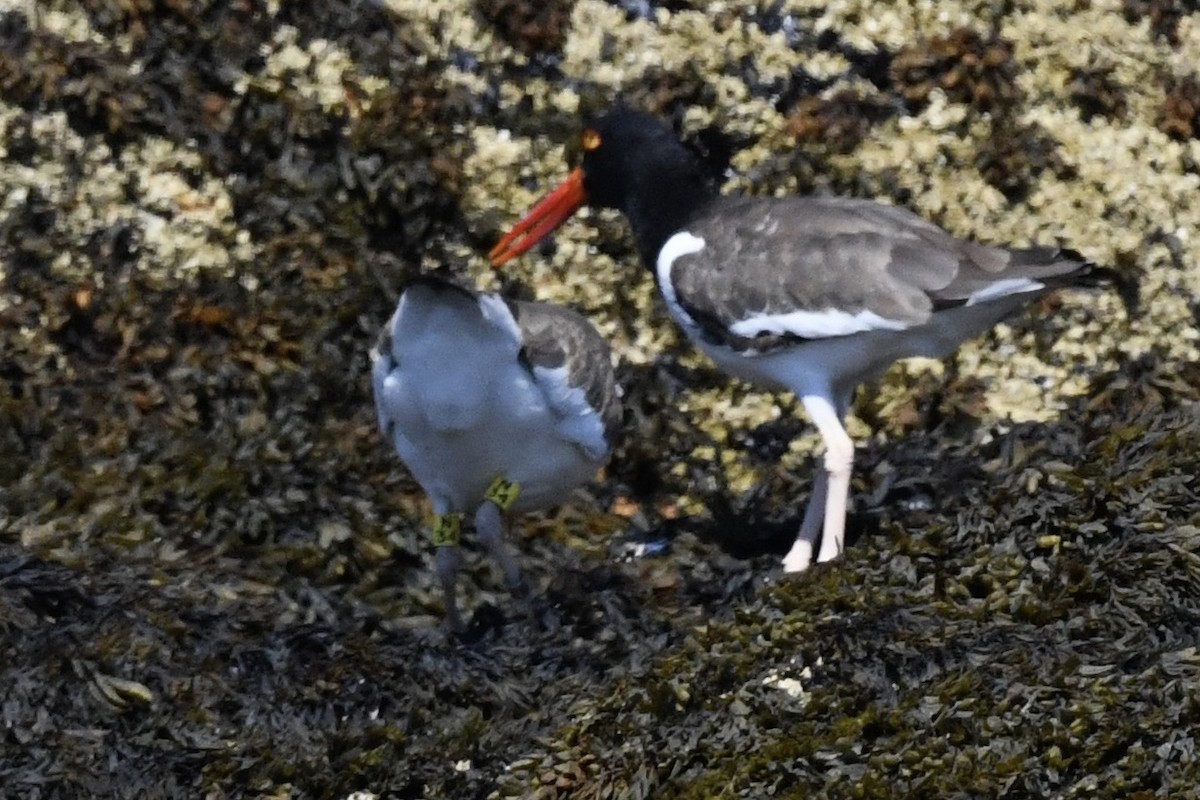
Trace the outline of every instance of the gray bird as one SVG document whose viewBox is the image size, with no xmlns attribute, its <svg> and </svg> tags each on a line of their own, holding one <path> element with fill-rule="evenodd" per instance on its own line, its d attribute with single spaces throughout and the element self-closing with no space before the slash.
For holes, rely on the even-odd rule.
<svg viewBox="0 0 1200 800">
<path fill-rule="evenodd" d="M 508 589 L 521 598 L 529 593 L 519 568 L 503 542 L 504 514 L 539 510 L 558 504 L 580 485 L 592 479 L 610 455 L 622 412 L 607 344 L 587 320 L 570 309 L 550 304 L 509 300 L 497 294 L 472 291 L 441 280 L 424 277 L 407 286 L 372 352 L 373 386 L 380 430 L 431 500 L 435 516 L 433 530 L 438 578 L 445 594 L 446 626 L 456 632 L 464 629 L 456 598 L 456 583 L 461 561 L 459 545 L 465 515 L 472 515 L 476 533 L 503 570 Z"/>
</svg>

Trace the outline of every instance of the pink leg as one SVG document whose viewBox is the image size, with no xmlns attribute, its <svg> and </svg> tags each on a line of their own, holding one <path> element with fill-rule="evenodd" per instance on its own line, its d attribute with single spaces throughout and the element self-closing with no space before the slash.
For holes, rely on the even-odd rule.
<svg viewBox="0 0 1200 800">
<path fill-rule="evenodd" d="M 824 459 L 825 471 L 828 473 L 821 547 L 817 558 L 818 562 L 828 561 L 840 555 L 843 549 L 845 522 L 854 452 L 854 445 L 843 425 L 840 415 L 828 398 L 820 395 L 807 395 L 801 398 L 803 403 L 824 441 L 826 448 Z"/>
<path fill-rule="evenodd" d="M 811 565 L 815 543 L 820 536 L 824 519 L 828 475 L 823 466 L 817 466 L 810 498 L 795 542 L 783 560 L 783 571 L 792 573 L 804 571 Z"/>
</svg>

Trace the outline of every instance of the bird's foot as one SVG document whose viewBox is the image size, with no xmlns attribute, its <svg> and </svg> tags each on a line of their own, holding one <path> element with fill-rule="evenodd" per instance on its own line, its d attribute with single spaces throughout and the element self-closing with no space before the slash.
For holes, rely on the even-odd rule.
<svg viewBox="0 0 1200 800">
<path fill-rule="evenodd" d="M 812 542 L 806 540 L 798 539 L 783 559 L 782 564 L 785 573 L 798 573 L 806 571 L 812 565 L 813 555 L 813 547 Z"/>
</svg>

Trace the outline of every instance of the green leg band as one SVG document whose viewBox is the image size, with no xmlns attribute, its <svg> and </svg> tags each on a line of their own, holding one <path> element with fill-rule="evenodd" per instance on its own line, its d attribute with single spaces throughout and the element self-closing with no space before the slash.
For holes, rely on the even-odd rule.
<svg viewBox="0 0 1200 800">
<path fill-rule="evenodd" d="M 459 546 L 461 540 L 462 524 L 462 514 L 452 513 L 434 517 L 432 528 L 432 540 L 436 547 Z"/>
<path fill-rule="evenodd" d="M 503 511 L 507 512 L 517 500 L 522 489 L 519 484 L 497 476 L 485 493 L 484 498 L 494 503 Z"/>
</svg>

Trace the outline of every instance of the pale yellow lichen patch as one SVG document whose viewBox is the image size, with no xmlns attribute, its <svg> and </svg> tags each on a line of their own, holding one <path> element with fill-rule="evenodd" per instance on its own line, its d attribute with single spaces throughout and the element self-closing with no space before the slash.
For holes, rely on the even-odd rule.
<svg viewBox="0 0 1200 800">
<path fill-rule="evenodd" d="M 866 0 L 834 0 L 828 3 L 817 0 L 803 0 L 789 5 L 797 10 L 822 12 L 811 24 L 816 31 L 832 30 L 837 32 L 846 43 L 863 52 L 875 52 L 881 47 L 893 50 L 899 49 L 912 42 L 916 36 L 928 36 L 941 34 L 963 27 L 986 31 L 990 17 L 989 3 L 937 2 L 930 0 L 901 4 L 883 4 Z"/>
<path fill-rule="evenodd" d="M 68 160 L 63 159 L 47 159 L 48 163 L 37 163 L 31 167 L 5 159 L 0 163 L 5 185 L 11 187 L 36 187 L 51 200 L 61 200 L 61 193 L 68 190 Z M 85 140 L 71 129 L 64 113 L 57 112 L 37 116 L 31 123 L 31 134 L 40 143 L 45 143 L 45 153 L 82 152 L 86 147 Z M 20 113 L 18 109 L 5 105 L 2 117 L 6 123 L 17 118 Z M 11 208 L 15 199 L 11 193 L 4 197 L 5 205 Z M 106 146 L 103 154 L 108 155 Z"/>
<path fill-rule="evenodd" d="M 50 10 L 37 15 L 33 18 L 37 29 L 53 35 L 65 42 L 78 43 L 98 41 L 100 37 L 92 29 L 88 16 L 84 14 L 70 14 L 57 10 Z M 16 8 L 7 10 L 20 11 L 19 2 Z"/>
<path fill-rule="evenodd" d="M 841 54 L 819 51 L 806 54 L 802 63 L 804 70 L 813 77 L 820 80 L 826 80 L 846 75 L 849 71 L 851 65 L 848 59 Z"/>
<path fill-rule="evenodd" d="M 1008 16 L 1000 32 L 1001 37 L 1013 43 L 1013 57 L 1020 68 L 1017 72 L 1018 84 L 1027 97 L 1031 108 L 1044 102 L 1056 106 L 1069 96 L 1075 73 L 1081 71 L 1108 73 L 1116 84 L 1130 87 L 1157 84 L 1163 58 L 1163 44 L 1147 31 L 1145 22 L 1132 24 L 1126 21 L 1120 9 L 1101 4 L 1070 14 L 1056 13 L 1056 2 L 1045 0 L 1034 13 Z M 1124 97 L 1132 112 L 1139 116 L 1152 115 L 1154 99 L 1150 93 L 1127 92 Z"/>
<path fill-rule="evenodd" d="M 1112 261 L 1118 253 L 1148 254 L 1157 232 L 1174 234 L 1183 247 L 1184 259 L 1191 264 L 1200 263 L 1200 249 L 1187 233 L 1200 227 L 1200 178 L 1184 167 L 1194 143 L 1173 142 L 1153 126 L 1153 117 L 1137 125 L 1097 119 L 1085 124 L 1070 112 L 1033 107 L 1026 116 L 1051 131 L 1063 142 L 1060 151 L 1076 172 L 1068 182 L 1047 174 L 1041 177 L 1025 204 L 1036 213 L 1029 220 L 1016 212 L 1004 216 L 997 227 L 1002 236 L 1035 227 L 1036 237 L 1045 240 L 1057 235 L 1099 261 Z M 1195 270 L 1178 271 L 1152 267 L 1147 263 L 1142 279 L 1143 311 L 1122 343 L 1124 351 L 1137 354 L 1153 347 L 1164 348 L 1174 357 L 1195 358 L 1197 334 L 1178 284 L 1183 283 L 1195 296 Z M 1157 333 L 1165 330 L 1173 333 L 1165 337 Z"/>
<path fill-rule="evenodd" d="M 563 48 L 563 70 L 569 74 L 578 77 L 583 76 L 601 86 L 614 87 L 639 76 L 649 67 L 662 65 L 661 35 L 654 24 L 645 20 L 626 22 L 624 12 L 614 5 L 596 0 L 580 0 L 572 10 L 571 29 Z"/>
<path fill-rule="evenodd" d="M 464 212 L 470 215 L 494 209 L 501 211 L 508 217 L 513 217 L 536 198 L 537 192 L 523 190 L 520 185 L 529 170 L 550 159 L 535 159 L 533 146 L 529 139 L 513 137 L 509 131 L 480 125 L 469 132 L 471 148 L 462 166 L 467 180 L 463 203 Z M 497 203 L 503 203 L 503 208 L 497 208 Z M 561 153 L 561 145 L 556 150 Z"/>
<path fill-rule="evenodd" d="M 202 170 L 202 160 L 197 154 L 181 149 L 165 140 L 147 139 L 143 147 L 125 151 L 121 158 L 122 169 L 128 174 L 141 174 L 146 203 L 137 209 L 129 209 L 141 225 L 146 256 L 175 276 L 211 269 L 228 275 L 234 263 L 253 257 L 249 236 L 240 236 L 233 216 L 233 203 L 223 182 Z M 196 175 L 206 175 L 202 180 L 196 180 Z"/>
<path fill-rule="evenodd" d="M 469 0 L 444 0 L 436 3 L 423 0 L 381 0 L 381 4 L 399 20 L 406 37 L 410 37 L 418 45 L 419 57 L 423 62 L 433 59 L 450 62 L 452 52 L 457 50 L 479 54 L 488 59 L 509 58 L 519 62 L 525 59 L 495 38 L 489 26 L 480 26 L 475 4 Z"/>
<path fill-rule="evenodd" d="M 767 82 L 777 79 L 786 79 L 801 56 L 789 48 L 781 35 L 766 35 L 759 26 L 748 23 L 743 16 L 736 16 L 723 31 L 715 31 L 712 23 L 713 13 L 710 8 L 707 12 L 685 11 L 674 14 L 665 26 L 669 38 L 665 46 L 693 62 L 698 57 L 702 70 L 716 74 L 729 71 L 729 65 L 740 63 L 743 59 L 751 58 L 759 79 Z"/>
<path fill-rule="evenodd" d="M 42 114 L 34 120 L 32 132 L 49 149 L 36 166 L 28 167 L 5 161 L 0 166 L 0 182 L 9 187 L 0 211 L 9 211 L 35 190 L 62 209 L 55 224 L 68 232 L 77 246 L 55 254 L 50 264 L 57 275 L 69 281 L 91 281 L 102 288 L 106 280 L 105 270 L 97 270 L 84 245 L 93 236 L 121 222 L 133 223 L 140 232 L 139 263 L 175 275 L 204 268 L 228 269 L 233 259 L 250 255 L 243 237 L 239 245 L 231 200 L 221 180 L 206 173 L 200 156 L 162 139 L 148 138 L 137 147 L 127 147 L 116 160 L 104 140 L 79 137 L 62 114 Z M 89 174 L 89 180 L 79 181 L 72 176 L 75 169 Z M 128 199 L 134 186 L 140 197 L 135 201 Z"/>
<path fill-rule="evenodd" d="M 582 0 L 574 6 L 571 33 L 564 47 L 563 70 L 571 75 L 613 88 L 630 85 L 653 67 L 674 73 L 687 69 L 706 75 L 720 97 L 719 108 L 732 110 L 737 103 L 752 99 L 744 82 L 728 66 L 751 58 L 761 81 L 786 80 L 804 56 L 789 48 L 781 34 L 768 35 L 732 10 L 721 11 L 710 5 L 703 11 L 684 10 L 673 13 L 660 9 L 655 21 L 640 19 L 626 22 L 624 12 L 615 5 L 597 0 Z M 712 25 L 716 15 L 728 15 L 728 22 L 719 30 Z"/>
<path fill-rule="evenodd" d="M 1171 50 L 1167 55 L 1166 61 L 1174 75 L 1182 77 L 1196 72 L 1198 67 L 1196 54 L 1200 52 L 1200 13 L 1192 13 L 1181 18 L 1176 29 L 1176 34 L 1179 40 L 1179 46 Z"/>
<path fill-rule="evenodd" d="M 1101 218 L 1116 220 L 1140 219 L 1169 231 L 1195 219 L 1200 209 L 1197 191 L 1200 186 L 1200 176 L 1181 170 L 1182 147 L 1152 126 L 1116 125 L 1103 120 L 1084 125 L 1064 117 L 1031 112 L 1030 116 L 1045 126 L 1053 125 L 1059 137 L 1069 144 L 1062 148 L 1079 174 L 1065 189 L 1080 197 L 1082 221 Z M 1141 239 L 1126 238 L 1112 245 L 1124 249 L 1137 246 Z M 1036 209 L 1042 199 L 1035 190 L 1028 203 Z M 1078 192 L 1081 183 L 1095 190 L 1088 192 Z M 1140 232 L 1135 228 L 1128 231 L 1127 236 L 1138 237 Z"/>
<path fill-rule="evenodd" d="M 263 46 L 263 54 L 266 58 L 264 69 L 252 79 L 258 88 L 271 92 L 295 91 L 313 101 L 326 112 L 344 109 L 347 103 L 345 81 L 356 74 L 350 55 L 342 48 L 327 40 L 317 39 L 301 42 L 296 28 L 284 25 L 276 29 L 270 42 Z"/>
</svg>

